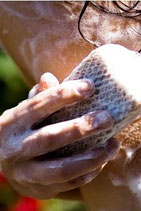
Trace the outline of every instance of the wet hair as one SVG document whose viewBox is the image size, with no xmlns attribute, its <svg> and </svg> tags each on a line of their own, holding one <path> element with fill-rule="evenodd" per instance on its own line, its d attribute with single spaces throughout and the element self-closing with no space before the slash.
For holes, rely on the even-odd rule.
<svg viewBox="0 0 141 211">
<path fill-rule="evenodd" d="M 125 4 L 125 0 L 124 2 L 120 1 L 114 1 L 110 2 L 113 6 L 112 8 L 104 6 L 99 2 L 95 1 L 85 1 L 84 5 L 80 13 L 78 21 L 78 29 L 80 34 L 82 38 L 88 42 L 96 47 L 100 47 L 99 46 L 92 42 L 92 41 L 85 37 L 81 30 L 80 25 L 81 20 L 88 6 L 90 5 L 102 11 L 103 12 L 116 15 L 118 16 L 122 16 L 124 18 L 131 18 L 136 20 L 140 20 L 141 22 L 141 9 L 137 9 L 139 8 L 139 3 L 141 6 L 141 1 L 135 1 L 131 2 L 131 5 Z M 138 32 L 134 30 L 137 34 L 141 35 L 141 33 Z M 141 49 L 137 52 L 141 53 Z M 114 8 L 116 9 L 113 9 Z"/>
</svg>

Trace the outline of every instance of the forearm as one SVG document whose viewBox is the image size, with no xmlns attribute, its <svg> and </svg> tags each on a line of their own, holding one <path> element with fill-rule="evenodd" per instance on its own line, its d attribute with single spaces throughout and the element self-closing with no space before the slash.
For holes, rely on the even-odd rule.
<svg viewBox="0 0 141 211">
<path fill-rule="evenodd" d="M 76 3 L 77 14 L 73 13 L 73 9 L 71 12 L 74 17 L 72 21 L 69 9 L 66 9 L 63 2 L 59 2 L 55 3 L 51 2 L 45 2 L 41 4 L 47 10 L 43 18 L 40 14 L 40 10 L 38 12 L 35 9 L 35 2 L 19 2 L 17 5 L 13 2 L 0 2 L 0 20 L 2 20 L 0 23 L 0 38 L 2 41 L 3 45 L 7 51 L 13 58 L 20 68 L 27 79 L 31 85 L 35 84 L 35 80 L 37 82 L 42 74 L 47 71 L 52 73 L 61 81 L 72 71 L 75 66 L 79 64 L 82 59 L 94 48 L 82 39 L 77 29 L 77 25 L 79 10 L 81 11 L 82 3 L 78 4 Z M 73 32 L 75 37 L 69 37 Z M 53 14 L 51 16 L 50 10 Z"/>
</svg>

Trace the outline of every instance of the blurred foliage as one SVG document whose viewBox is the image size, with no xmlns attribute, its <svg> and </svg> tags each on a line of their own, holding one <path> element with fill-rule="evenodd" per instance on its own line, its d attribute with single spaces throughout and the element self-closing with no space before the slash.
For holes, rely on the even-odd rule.
<svg viewBox="0 0 141 211">
<path fill-rule="evenodd" d="M 52 199 L 54 200 L 47 201 L 46 204 L 44 211 L 86 211 L 86 209 L 83 203 L 79 202 L 73 202 L 60 200 Z"/>
<path fill-rule="evenodd" d="M 5 110 L 15 106 L 21 101 L 27 98 L 28 92 L 29 90 L 26 85 L 18 68 L 14 62 L 12 60 L 5 52 L 0 49 L 0 114 Z M 86 211 L 86 210 L 85 206 L 81 203 L 77 202 L 71 202 L 60 200 L 51 200 L 43 202 L 43 209 L 40 211 Z M 4 211 L 4 207 L 9 205 L 12 203 L 14 203 L 18 196 L 12 189 L 10 186 L 0 184 L 0 211 Z"/>
<path fill-rule="evenodd" d="M 28 89 L 25 83 L 24 82 L 21 74 L 19 70 L 18 72 L 18 68 L 9 56 L 7 55 L 0 49 L 0 114 L 5 110 L 10 108 L 16 105 L 21 101 L 27 97 Z"/>
</svg>

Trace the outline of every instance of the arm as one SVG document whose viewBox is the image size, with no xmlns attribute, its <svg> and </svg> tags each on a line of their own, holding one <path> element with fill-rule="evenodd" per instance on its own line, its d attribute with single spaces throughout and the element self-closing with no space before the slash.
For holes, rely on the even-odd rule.
<svg viewBox="0 0 141 211">
<path fill-rule="evenodd" d="M 49 107 L 50 102 L 44 104 L 44 108 L 39 108 L 39 113 L 34 111 L 33 115 L 31 111 L 34 110 L 34 104 L 38 106 L 39 100 L 42 104 L 41 94 L 34 98 L 27 100 L 16 107 L 4 113 L 1 118 L 1 123 L 2 127 L 1 132 L 1 159 L 3 170 L 11 183 L 17 190 L 23 194 L 38 198 L 50 198 L 55 196 L 62 192 L 71 190 L 81 186 L 93 179 L 98 173 L 97 168 L 98 169 L 114 155 L 103 148 L 98 151 L 90 152 L 90 154 L 84 154 L 67 160 L 55 161 L 55 165 L 59 166 L 62 162 L 61 168 L 57 168 L 50 170 L 50 163 L 46 164 L 42 163 L 33 162 L 33 158 L 41 154 L 46 153 L 52 149 L 44 146 L 49 144 L 50 140 L 45 133 L 42 137 L 42 141 L 40 139 L 39 133 L 32 133 L 31 128 L 32 124 L 39 120 L 39 116 L 42 120 L 42 117 L 38 114 L 42 113 L 44 118 L 46 114 L 45 107 Z M 52 3 L 46 3 L 47 8 L 51 7 L 54 12 L 55 9 L 57 17 L 50 19 L 50 14 L 46 13 L 45 17 L 38 17 L 31 8 L 34 7 L 34 3 L 26 3 L 28 4 L 25 11 L 24 3 L 20 2 L 18 6 L 14 3 L 6 3 L 1 2 L 0 19 L 3 20 L 0 24 L 0 37 L 4 46 L 8 52 L 14 59 L 21 69 L 30 84 L 34 84 L 40 77 L 43 72 L 49 71 L 53 73 L 62 81 L 64 77 L 70 73 L 70 72 L 92 48 L 91 46 L 81 39 L 76 29 L 75 32 L 76 38 L 70 40 L 70 35 L 76 22 L 77 18 L 72 22 L 64 22 L 62 25 L 56 25 L 54 30 L 54 24 L 60 15 L 60 5 Z M 59 98 L 65 107 L 66 101 L 64 100 L 64 96 L 57 97 L 58 89 L 62 89 L 65 96 L 70 103 L 78 100 L 77 97 L 81 100 L 81 96 L 76 96 L 76 92 L 72 89 L 70 97 L 65 94 L 69 90 L 65 87 L 60 86 L 51 91 L 50 89 L 45 92 L 42 97 L 47 99 L 53 96 L 57 96 L 54 100 L 57 106 L 54 111 L 60 109 L 60 108 L 56 100 Z M 67 130 L 70 135 L 70 139 L 66 140 L 66 144 L 70 143 L 70 140 L 74 141 L 76 136 L 75 132 L 75 122 L 63 123 L 61 132 L 56 135 L 54 140 L 58 140 L 58 136 L 63 137 Z M 68 24 L 66 34 L 63 35 L 62 30 L 59 28 L 65 26 L 63 24 Z M 61 17 L 63 21 L 67 20 L 67 14 L 64 6 L 61 14 L 65 14 L 66 19 Z M 43 143 L 41 149 L 37 152 L 39 141 Z M 72 197 L 72 191 L 67 193 L 66 197 Z M 84 160 L 91 155 L 92 159 L 87 162 Z M 114 144 L 115 154 L 118 149 L 118 146 Z M 83 172 L 77 170 L 77 165 Z M 64 172 L 69 172 L 69 174 L 64 176 Z M 28 121 L 29 125 L 26 129 L 25 127 Z M 37 175 L 35 174 L 37 168 L 39 171 Z M 49 171 L 54 177 L 49 176 Z M 48 134 L 50 128 L 46 128 Z M 78 136 L 82 135 L 78 130 Z M 46 142 L 43 141 L 45 135 L 46 139 Z M 25 149 L 29 150 L 27 155 Z M 18 121 L 21 124 L 17 127 Z M 84 162 L 86 165 L 86 170 L 84 167 Z M 19 176 L 18 172 L 23 172 Z M 76 195 L 80 191 L 75 191 Z M 44 24 L 44 18 L 47 19 Z M 61 142 L 60 145 L 55 147 L 61 147 Z M 57 44 L 61 42 L 61 46 Z M 15 118 L 15 114 L 19 115 Z M 11 143 L 12 138 L 13 139 L 12 146 Z M 29 170 L 33 168 L 33 172 Z M 24 110 L 28 113 L 23 113 Z M 43 127 L 42 133 L 45 129 Z M 74 168 L 76 164 L 76 171 Z M 111 144 L 109 143 L 107 147 Z"/>
<path fill-rule="evenodd" d="M 94 48 L 82 39 L 77 29 L 77 25 L 78 17 L 80 11 L 83 5 L 80 1 L 79 5 L 75 3 L 74 9 L 70 12 L 70 8 L 66 8 L 65 3 L 61 2 L 45 2 L 41 3 L 35 2 L 18 2 L 18 4 L 15 2 L 0 2 L 0 20 L 2 20 L 0 23 L 0 38 L 4 47 L 20 68 L 29 84 L 32 86 L 39 81 L 41 75 L 45 72 L 50 72 L 54 75 L 61 81 L 70 73 L 75 66 L 79 64 L 82 59 Z M 45 11 L 42 16 L 42 12 L 43 8 Z M 70 18 L 71 14 L 72 14 L 74 18 Z M 78 11 L 75 14 L 74 11 Z"/>
</svg>

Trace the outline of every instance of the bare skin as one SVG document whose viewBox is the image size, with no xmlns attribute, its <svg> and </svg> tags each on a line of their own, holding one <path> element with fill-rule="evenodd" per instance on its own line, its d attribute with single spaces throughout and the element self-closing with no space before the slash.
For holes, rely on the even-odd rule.
<svg viewBox="0 0 141 211">
<path fill-rule="evenodd" d="M 106 148 L 97 149 L 89 152 L 68 158 L 64 158 L 41 161 L 34 159 L 40 155 L 45 154 L 80 139 L 90 134 L 95 134 L 99 132 L 104 131 L 112 127 L 113 121 L 107 113 L 108 112 L 103 111 L 105 118 L 99 125 L 98 129 L 94 126 L 97 125 L 98 116 L 102 111 L 90 113 L 79 118 L 53 125 L 46 126 L 40 129 L 32 130 L 32 126 L 57 110 L 63 107 L 87 98 L 91 95 L 94 90 L 93 84 L 87 80 L 75 81 L 70 81 L 70 83 L 63 83 L 59 85 L 57 80 L 52 74 L 46 74 L 47 77 L 42 76 L 41 81 L 38 85 L 39 90 L 37 89 L 38 94 L 31 97 L 33 94 L 33 90 L 30 91 L 30 99 L 24 101 L 16 107 L 4 112 L 0 119 L 1 131 L 1 150 L 0 155 L 2 168 L 5 174 L 13 186 L 22 194 L 41 199 L 46 199 L 55 197 L 58 193 L 74 189 L 89 182 L 97 175 L 101 168 L 101 166 L 113 157 L 117 151 L 119 145 L 114 141 L 110 141 Z M 43 83 L 45 87 L 49 87 L 42 91 Z M 73 170 L 69 167 L 73 166 Z M 43 78 L 47 78 L 47 81 Z"/>
<path fill-rule="evenodd" d="M 6 112 L 2 115 L 0 120 L 1 126 L 1 157 L 2 167 L 9 180 L 18 191 L 24 194 L 37 198 L 47 199 L 57 195 L 61 197 L 60 193 L 66 191 L 64 195 L 68 196 L 69 190 L 75 189 L 81 187 L 75 196 L 79 193 L 78 198 L 82 197 L 92 211 L 101 209 L 114 211 L 125 210 L 139 210 L 140 205 L 137 202 L 132 189 L 129 188 L 126 178 L 130 175 L 130 169 L 134 169 L 133 174 L 140 172 L 136 166 L 135 162 L 132 162 L 130 168 L 127 167 L 123 169 L 124 160 L 126 160 L 126 156 L 125 152 L 121 151 L 115 160 L 108 164 L 106 166 L 100 175 L 96 176 L 101 170 L 101 166 L 113 158 L 117 153 L 119 146 L 116 141 L 111 140 L 105 148 L 100 149 L 71 158 L 41 162 L 34 159 L 37 156 L 48 152 L 70 143 L 90 133 L 97 133 L 96 128 L 88 124 L 85 117 L 67 122 L 59 123 L 55 126 L 57 131 L 54 135 L 53 125 L 46 127 L 36 131 L 31 130 L 32 125 L 36 122 L 66 105 L 82 100 L 90 95 L 94 90 L 94 86 L 88 80 L 82 88 L 84 92 L 79 91 L 79 86 L 85 82 L 77 81 L 59 85 L 58 80 L 51 75 L 52 79 L 48 81 L 42 78 L 40 82 L 30 94 L 31 98 L 23 102 L 16 107 Z M 35 85 L 39 80 L 41 76 L 44 72 L 50 72 L 57 77 L 60 83 L 72 70 L 94 47 L 82 39 L 77 29 L 78 16 L 83 6 L 83 2 L 75 2 L 71 5 L 66 3 L 58 2 L 35 2 L 18 3 L 1 2 L 0 5 L 0 23 L 0 38 L 3 45 L 19 66 L 27 80 L 31 85 Z M 107 14 L 91 7 L 90 6 L 84 17 L 94 21 L 87 22 L 83 18 L 83 33 L 99 43 L 100 44 L 111 43 L 119 43 L 131 49 L 138 51 L 141 45 L 141 40 L 139 34 L 132 30 L 133 26 L 136 31 L 140 32 L 141 28 L 140 21 Z M 119 189 L 110 178 L 111 173 L 115 176 L 120 176 L 122 181 L 126 180 Z M 103 128 L 102 126 L 106 122 L 101 122 L 101 129 L 105 130 L 112 126 L 113 122 L 110 117 L 106 119 L 107 127 Z M 92 116 L 87 114 L 89 118 L 93 118 L 93 123 L 96 115 L 95 110 Z M 90 185 L 81 186 L 91 181 Z M 109 190 L 105 185 L 108 183 Z M 57 142 L 59 136 L 61 141 Z M 134 202 L 131 207 L 131 201 Z M 71 89 L 70 83 L 73 85 Z M 76 121 L 78 126 L 76 129 Z M 51 141 L 53 138 L 53 146 Z M 41 146 L 38 142 L 42 142 Z M 84 128 L 88 129 L 85 132 Z M 42 92 L 45 87 L 46 90 Z M 68 135 L 66 139 L 66 132 Z M 105 32 L 103 37 L 103 31 Z M 68 95 L 68 89 L 70 94 Z M 118 171 L 114 170 L 118 168 Z"/>
</svg>

